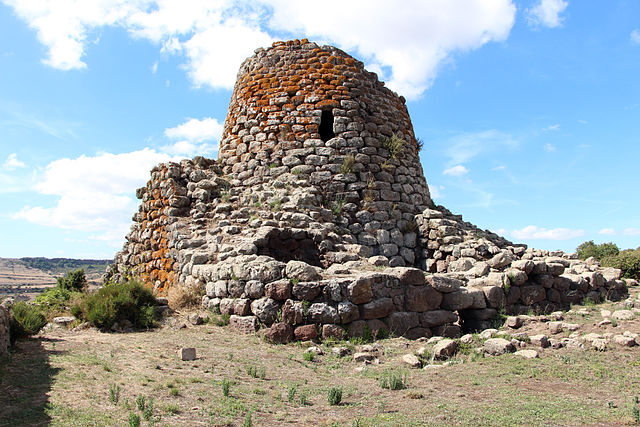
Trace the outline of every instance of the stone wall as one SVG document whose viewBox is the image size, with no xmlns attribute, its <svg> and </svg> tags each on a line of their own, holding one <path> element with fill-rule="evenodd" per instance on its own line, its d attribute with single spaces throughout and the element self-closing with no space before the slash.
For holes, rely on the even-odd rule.
<svg viewBox="0 0 640 427">
<path fill-rule="evenodd" d="M 6 355 L 10 343 L 9 328 L 9 310 L 0 304 L 0 356 Z"/>
<path fill-rule="evenodd" d="M 233 323 L 243 330 L 254 330 L 259 324 L 283 332 L 338 334 L 383 329 L 412 337 L 446 334 L 488 325 L 501 309 L 509 313 L 554 311 L 585 299 L 618 298 L 627 291 L 619 270 L 605 269 L 567 254 L 529 249 L 467 222 L 431 201 L 418 156 L 419 149 L 403 99 L 389 90 L 358 61 L 336 48 L 295 40 L 259 50 L 241 66 L 229 109 L 217 162 L 203 157 L 155 166 L 148 184 L 136 192 L 141 203 L 122 251 L 117 255 L 109 276 L 117 280 L 137 275 L 161 294 L 174 285 L 206 290 L 203 305 L 233 316 Z"/>
</svg>

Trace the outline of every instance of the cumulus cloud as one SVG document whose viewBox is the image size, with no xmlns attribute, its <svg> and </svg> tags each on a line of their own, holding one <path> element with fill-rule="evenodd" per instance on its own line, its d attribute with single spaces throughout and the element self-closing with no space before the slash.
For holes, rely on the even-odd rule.
<svg viewBox="0 0 640 427">
<path fill-rule="evenodd" d="M 616 233 L 615 229 L 611 228 L 604 228 L 599 231 L 598 234 L 603 235 L 615 235 Z"/>
<path fill-rule="evenodd" d="M 64 0 L 64 4 L 42 0 L 2 0 L 36 31 L 39 40 L 47 49 L 46 64 L 64 70 L 85 68 L 87 64 L 83 60 L 90 37 L 103 27 L 112 26 L 124 28 L 134 37 L 148 40 L 158 45 L 162 53 L 185 57 L 184 68 L 195 85 L 216 88 L 232 88 L 239 64 L 257 47 L 269 45 L 276 37 L 309 37 L 334 44 L 365 59 L 369 67 L 380 73 L 390 87 L 409 98 L 417 98 L 429 87 L 440 66 L 456 53 L 478 48 L 489 42 L 506 40 L 514 23 L 516 8 L 512 0 L 435 0 L 428 2 L 420 0 L 407 0 L 400 3 L 387 0 L 326 0 L 320 8 L 316 3 L 279 0 L 259 0 L 251 2 L 244 0 L 195 1 L 167 0 Z"/>
<path fill-rule="evenodd" d="M 531 225 L 519 230 L 514 230 L 509 234 L 518 239 L 530 239 L 553 240 L 568 240 L 585 235 L 585 231 L 581 229 L 558 228 L 552 229 L 547 229 Z"/>
<path fill-rule="evenodd" d="M 544 150 L 548 152 L 554 152 L 556 151 L 556 147 L 552 144 L 550 143 L 548 143 L 544 145 Z"/>
<path fill-rule="evenodd" d="M 452 167 L 451 167 L 444 170 L 443 173 L 444 175 L 455 176 L 461 176 L 466 174 L 470 171 L 467 168 L 462 165 L 457 165 Z"/>
<path fill-rule="evenodd" d="M 22 168 L 26 167 L 25 163 L 21 162 L 23 161 L 18 160 L 17 155 L 16 153 L 10 153 L 2 165 L 2 168 L 8 170 L 13 170 L 18 168 Z"/>
<path fill-rule="evenodd" d="M 563 0 L 541 0 L 532 8 L 527 10 L 527 19 L 529 24 L 533 26 L 544 26 L 550 28 L 554 28 L 560 26 L 564 20 L 560 15 L 568 7 L 568 2 Z"/>
<path fill-rule="evenodd" d="M 13 219 L 22 219 L 36 224 L 58 228 L 100 233 L 110 236 L 120 242 L 129 227 L 131 215 L 136 209 L 137 203 L 133 196 L 135 188 L 143 186 L 149 178 L 149 171 L 156 163 L 176 160 L 167 154 L 147 148 L 133 152 L 118 154 L 104 153 L 94 156 L 81 156 L 75 159 L 65 158 L 50 162 L 35 184 L 34 189 L 41 194 L 57 196 L 58 200 L 53 207 L 27 206 L 13 215 Z"/>
<path fill-rule="evenodd" d="M 636 44 L 640 44 L 640 31 L 639 29 L 634 29 L 631 33 L 630 35 L 630 39 L 632 43 Z"/>
<path fill-rule="evenodd" d="M 635 236 L 640 235 L 640 228 L 625 228 L 622 232 L 623 235 L 630 236 Z"/>
<path fill-rule="evenodd" d="M 464 133 L 456 135 L 443 142 L 445 149 L 445 155 L 450 159 L 449 163 L 453 165 L 465 163 L 478 156 L 484 154 L 507 148 L 513 148 L 518 145 L 518 141 L 510 135 L 496 130 L 487 130 L 487 131 Z"/>
<path fill-rule="evenodd" d="M 183 123 L 175 127 L 165 129 L 164 133 L 166 137 L 177 141 L 171 145 L 162 146 L 162 150 L 170 154 L 187 156 L 189 157 L 197 154 L 202 155 L 208 155 L 217 151 L 218 147 L 218 143 L 222 135 L 223 125 L 215 118 L 207 117 L 203 119 L 190 118 Z"/>
</svg>

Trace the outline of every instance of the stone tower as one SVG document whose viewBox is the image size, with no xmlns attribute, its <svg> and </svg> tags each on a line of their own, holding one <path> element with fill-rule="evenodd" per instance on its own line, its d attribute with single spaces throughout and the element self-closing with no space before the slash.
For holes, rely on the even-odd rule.
<svg viewBox="0 0 640 427">
<path fill-rule="evenodd" d="M 461 328 L 486 327 L 501 308 L 513 313 L 559 309 L 588 296 L 593 300 L 625 293 L 618 272 L 600 272 L 598 265 L 589 265 L 566 254 L 532 250 L 477 227 L 432 202 L 418 156 L 422 144 L 416 140 L 404 99 L 385 87 L 363 64 L 335 47 L 296 40 L 276 43 L 269 49 L 259 49 L 241 65 L 229 108 L 217 161 L 201 157 L 156 166 L 147 185 L 136 192 L 141 203 L 122 251 L 117 254 L 110 276 L 117 281 L 133 274 L 152 286 L 161 295 L 175 285 L 203 290 L 203 305 L 232 315 L 232 323 L 244 330 L 255 330 L 258 324 L 270 327 L 280 315 L 282 322 L 273 330 L 283 332 L 286 338 L 309 339 L 321 330 L 322 335 L 358 334 L 382 329 L 411 337 L 459 333 Z"/>
<path fill-rule="evenodd" d="M 397 257 L 391 264 L 413 264 L 416 258 L 409 250 L 399 253 L 405 244 L 392 244 L 390 233 L 400 242 L 399 232 L 413 227 L 415 216 L 432 204 L 418 155 L 419 149 L 404 99 L 385 87 L 375 74 L 365 70 L 363 64 L 335 47 L 296 41 L 275 43 L 271 49 L 260 49 L 241 65 L 229 108 L 219 154 L 223 172 L 247 187 L 268 182 L 286 172 L 305 177 L 321 197 L 320 203 L 343 214 L 344 224 L 359 242 L 390 258 Z"/>
</svg>

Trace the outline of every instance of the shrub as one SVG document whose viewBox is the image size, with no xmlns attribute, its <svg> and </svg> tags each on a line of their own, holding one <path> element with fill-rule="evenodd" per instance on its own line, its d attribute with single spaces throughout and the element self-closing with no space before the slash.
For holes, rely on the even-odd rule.
<svg viewBox="0 0 640 427">
<path fill-rule="evenodd" d="M 120 323 L 128 321 L 138 328 L 147 328 L 155 326 L 157 316 L 154 307 L 156 302 L 152 292 L 139 282 L 135 280 L 120 284 L 110 283 L 104 286 L 96 293 L 85 297 L 82 301 L 78 302 L 74 310 L 82 318 L 101 329 L 109 329 L 115 322 Z"/>
<path fill-rule="evenodd" d="M 62 289 L 78 292 L 84 291 L 87 287 L 88 283 L 86 279 L 84 269 L 78 269 L 67 273 L 62 277 L 57 278 L 57 286 Z"/>
<path fill-rule="evenodd" d="M 612 267 L 620 269 L 622 272 L 623 277 L 640 280 L 640 248 L 633 250 L 630 249 L 621 251 L 617 256 L 606 256 L 602 261 L 602 265 L 608 267 Z"/>
<path fill-rule="evenodd" d="M 46 319 L 39 307 L 21 301 L 16 303 L 11 306 L 10 326 L 10 340 L 11 344 L 14 344 L 16 340 L 37 334 L 47 323 Z"/>
<path fill-rule="evenodd" d="M 333 387 L 329 389 L 328 394 L 328 403 L 333 406 L 338 405 L 341 403 L 342 395 L 342 389 L 338 387 Z"/>
<path fill-rule="evenodd" d="M 167 293 L 167 299 L 169 307 L 173 310 L 176 310 L 181 308 L 198 306 L 201 300 L 201 297 L 195 289 L 187 288 L 183 286 L 176 285 L 170 288 Z"/>
<path fill-rule="evenodd" d="M 576 251 L 579 258 L 584 260 L 590 257 L 593 257 L 600 261 L 605 257 L 618 255 L 619 249 L 617 245 L 611 242 L 597 245 L 592 240 L 583 243 L 577 247 Z"/>
</svg>

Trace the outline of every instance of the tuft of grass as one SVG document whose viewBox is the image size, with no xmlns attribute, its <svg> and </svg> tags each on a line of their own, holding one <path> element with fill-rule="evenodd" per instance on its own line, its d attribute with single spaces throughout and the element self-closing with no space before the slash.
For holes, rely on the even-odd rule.
<svg viewBox="0 0 640 427">
<path fill-rule="evenodd" d="M 115 384 L 111 384 L 109 387 L 109 401 L 115 405 L 118 404 L 121 390 L 119 385 Z"/>
<path fill-rule="evenodd" d="M 303 360 L 310 362 L 314 361 L 315 357 L 315 354 L 307 351 L 308 352 L 303 353 Z"/>
<path fill-rule="evenodd" d="M 329 405 L 336 406 L 340 404 L 342 400 L 342 388 L 338 387 L 333 387 L 329 389 L 327 397 Z"/>
<path fill-rule="evenodd" d="M 379 383 L 380 387 L 392 390 L 399 390 L 407 388 L 407 377 L 406 373 L 398 370 L 393 370 L 389 368 L 384 370 L 379 378 Z"/>
<path fill-rule="evenodd" d="M 349 155 L 345 156 L 343 162 L 341 166 L 340 173 L 345 174 L 353 173 L 353 166 L 355 162 L 355 158 L 354 158 L 353 154 L 347 154 Z"/>
<path fill-rule="evenodd" d="M 245 416 L 243 423 L 243 427 L 252 427 L 252 412 L 250 411 L 248 411 Z"/>
<path fill-rule="evenodd" d="M 173 415 L 178 414 L 181 412 L 179 406 L 176 404 L 170 404 L 163 407 L 165 412 Z"/>
<path fill-rule="evenodd" d="M 129 416 L 129 427 L 139 427 L 140 425 L 141 420 L 139 415 L 134 413 L 130 413 Z"/>
<path fill-rule="evenodd" d="M 255 365 L 247 365 L 245 368 L 247 375 L 252 376 L 250 377 L 257 378 L 258 376 L 257 369 Z"/>
<path fill-rule="evenodd" d="M 230 321 L 230 315 L 227 313 L 217 316 L 217 317 L 215 321 L 215 325 L 221 327 L 229 325 Z"/>
<path fill-rule="evenodd" d="M 295 398 L 295 396 L 297 392 L 297 385 L 291 385 L 288 389 L 288 400 L 289 402 L 293 402 Z"/>
<path fill-rule="evenodd" d="M 385 138 L 383 141 L 383 147 L 389 152 L 391 159 L 396 159 L 401 154 L 403 150 L 404 140 L 401 136 L 397 134 L 393 134 L 390 138 Z"/>
<path fill-rule="evenodd" d="M 223 396 L 228 397 L 230 393 L 230 390 L 231 382 L 225 378 L 222 381 L 221 385 L 223 394 Z"/>
<path fill-rule="evenodd" d="M 301 391 L 299 395 L 299 404 L 303 406 L 304 406 L 308 405 L 308 395 L 306 391 Z"/>
</svg>

